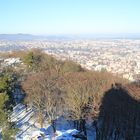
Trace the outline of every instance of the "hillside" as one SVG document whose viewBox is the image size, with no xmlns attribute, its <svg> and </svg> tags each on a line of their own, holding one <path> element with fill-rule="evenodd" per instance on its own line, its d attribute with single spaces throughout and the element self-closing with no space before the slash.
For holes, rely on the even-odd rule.
<svg viewBox="0 0 140 140">
<path fill-rule="evenodd" d="M 31 50 L 28 52 L 20 51 L 7 54 L 3 54 L 0 63 L 1 67 L 0 82 L 0 100 L 6 99 L 0 105 L 0 111 L 2 111 L 0 122 L 0 126 L 2 130 L 2 136 L 6 139 L 15 139 L 19 140 L 26 139 L 31 139 L 31 137 L 39 137 L 33 139 L 52 139 L 48 137 L 54 137 L 58 140 L 62 139 L 66 140 L 79 139 L 95 140 L 130 139 L 139 139 L 140 137 L 139 133 L 140 127 L 139 121 L 140 119 L 140 87 L 139 83 L 130 83 L 126 80 L 111 74 L 105 71 L 100 72 L 87 70 L 74 62 L 68 60 L 64 61 L 58 60 L 51 56 L 44 53 L 39 50 Z M 11 132 L 6 134 L 6 131 Z M 8 123 L 7 127 L 4 126 Z"/>
</svg>

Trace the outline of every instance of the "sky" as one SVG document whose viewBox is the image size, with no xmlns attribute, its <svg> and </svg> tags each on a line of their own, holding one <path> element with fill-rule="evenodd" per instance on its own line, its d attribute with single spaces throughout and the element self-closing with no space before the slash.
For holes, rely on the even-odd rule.
<svg viewBox="0 0 140 140">
<path fill-rule="evenodd" d="M 7 34 L 24 33 L 40 35 L 61 34 L 104 34 L 129 33 L 140 33 L 140 0 L 0 0 L 0 34 Z"/>
</svg>

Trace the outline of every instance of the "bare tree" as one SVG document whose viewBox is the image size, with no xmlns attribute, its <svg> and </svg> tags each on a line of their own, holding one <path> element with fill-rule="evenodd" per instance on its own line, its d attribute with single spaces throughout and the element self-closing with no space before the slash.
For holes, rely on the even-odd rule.
<svg viewBox="0 0 140 140">
<path fill-rule="evenodd" d="M 29 76 L 23 84 L 23 88 L 27 95 L 26 97 L 26 101 L 34 107 L 36 112 L 38 113 L 38 116 L 41 127 L 42 127 L 43 123 L 44 115 L 46 115 L 49 120 L 49 121 L 53 122 L 56 118 L 58 116 L 62 115 L 63 111 L 61 110 L 63 109 L 62 107 L 64 100 L 63 102 L 63 97 L 59 88 L 57 85 L 57 79 L 58 77 L 53 73 L 54 74 L 50 74 L 50 72 L 45 72 L 41 73 L 35 74 Z"/>
</svg>

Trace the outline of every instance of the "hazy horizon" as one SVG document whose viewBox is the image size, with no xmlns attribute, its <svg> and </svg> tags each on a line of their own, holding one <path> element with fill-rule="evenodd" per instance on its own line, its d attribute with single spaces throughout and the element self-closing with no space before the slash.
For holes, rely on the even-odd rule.
<svg viewBox="0 0 140 140">
<path fill-rule="evenodd" d="M 27 34 L 22 33 L 18 33 L 16 34 L 0 34 L 0 40 L 37 40 L 35 39 L 44 40 L 63 40 L 68 39 L 72 40 L 79 39 L 140 39 L 140 33 L 131 33 L 123 34 L 125 33 L 121 34 L 46 34 L 38 35 L 26 33 Z"/>
</svg>

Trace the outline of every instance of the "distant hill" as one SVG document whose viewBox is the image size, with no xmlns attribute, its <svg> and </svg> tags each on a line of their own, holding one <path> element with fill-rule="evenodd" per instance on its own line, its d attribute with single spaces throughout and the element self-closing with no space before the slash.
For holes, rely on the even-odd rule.
<svg viewBox="0 0 140 140">
<path fill-rule="evenodd" d="M 57 41 L 68 40 L 83 39 L 81 40 L 88 39 L 140 39 L 140 33 L 123 34 L 93 34 L 77 35 L 46 35 L 42 36 L 44 35 L 39 35 L 25 34 L 19 33 L 21 34 L 0 34 L 0 40 L 7 40 L 11 41 L 22 40 L 27 40 L 25 41 L 32 40 L 44 40 Z"/>
<path fill-rule="evenodd" d="M 66 35 L 67 36 L 63 35 L 46 35 L 42 36 L 44 35 L 39 35 L 25 34 L 0 34 L 0 40 L 7 40 L 11 41 L 22 40 L 50 40 L 51 42 L 51 40 L 55 41 L 62 40 L 68 40 L 75 39 L 75 36 L 72 36 Z"/>
<path fill-rule="evenodd" d="M 40 37 L 38 36 L 37 36 L 29 34 L 0 34 L 0 40 L 30 40 L 37 39 Z"/>
</svg>

